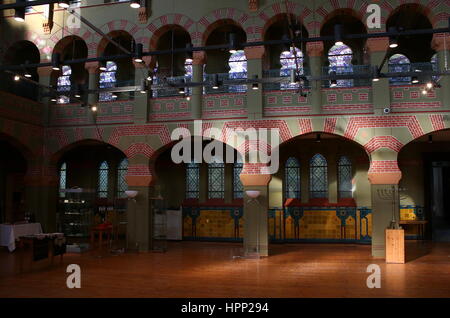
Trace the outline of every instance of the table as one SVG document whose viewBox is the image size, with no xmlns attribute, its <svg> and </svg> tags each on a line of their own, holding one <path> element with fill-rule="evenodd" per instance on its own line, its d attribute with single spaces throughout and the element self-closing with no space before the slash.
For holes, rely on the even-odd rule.
<svg viewBox="0 0 450 318">
<path fill-rule="evenodd" d="M 423 240 L 425 237 L 425 225 L 429 222 L 425 220 L 402 220 L 398 222 L 401 225 L 417 225 L 418 227 L 418 232 L 419 238 Z"/>
<path fill-rule="evenodd" d="M 40 223 L 25 223 L 23 224 L 0 224 L 0 246 L 6 246 L 10 252 L 14 251 L 16 247 L 15 241 L 21 236 L 38 234 L 42 233 L 42 228 Z"/>
</svg>

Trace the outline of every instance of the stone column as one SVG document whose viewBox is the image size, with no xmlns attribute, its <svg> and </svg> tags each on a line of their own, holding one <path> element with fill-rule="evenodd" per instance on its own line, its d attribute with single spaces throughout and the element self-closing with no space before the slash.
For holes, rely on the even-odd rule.
<svg viewBox="0 0 450 318">
<path fill-rule="evenodd" d="M 262 79 L 263 67 L 263 60 L 265 52 L 265 46 L 256 46 L 254 47 L 245 47 L 245 53 L 247 60 L 247 78 L 251 80 L 257 75 L 258 79 Z M 247 90 L 247 103 L 248 119 L 262 119 L 264 112 L 264 108 L 263 91 L 262 84 L 259 84 L 259 90 L 254 90 L 251 88 L 252 84 L 249 84 Z"/>
<path fill-rule="evenodd" d="M 437 53 L 438 61 L 438 71 L 444 71 L 446 67 L 449 68 L 450 66 L 450 36 L 447 34 L 433 34 L 432 47 Z M 440 81 L 442 87 L 440 90 L 443 105 L 447 107 L 447 109 L 450 108 L 450 76 L 443 76 Z M 446 63 L 446 57 L 447 59 L 447 66 Z"/>
<path fill-rule="evenodd" d="M 193 54 L 193 61 L 192 65 L 193 69 L 192 82 L 203 82 L 204 71 L 204 67 L 206 63 L 207 59 L 207 55 L 205 51 L 194 51 Z M 192 88 L 192 95 L 190 103 L 191 103 L 191 113 L 192 119 L 201 119 L 202 116 L 203 86 L 196 86 Z"/>
<path fill-rule="evenodd" d="M 398 222 L 400 218 L 399 205 L 399 200 L 398 196 L 392 195 L 392 191 L 398 192 L 398 184 L 401 178 L 402 174 L 398 166 L 397 157 L 397 152 L 381 149 L 371 154 L 371 159 L 370 168 L 368 172 L 368 177 L 371 184 L 372 210 L 372 256 L 381 258 L 385 258 L 385 229 L 388 228 L 393 218 L 393 213 L 395 213 L 395 217 Z"/>
<path fill-rule="evenodd" d="M 43 67 L 38 67 L 37 71 L 39 75 L 39 83 L 48 87 L 51 86 L 52 74 L 53 70 L 51 66 L 47 66 Z M 43 97 L 41 94 L 40 98 L 40 102 L 43 104 L 44 110 L 42 114 L 43 125 L 46 126 L 48 125 L 50 118 L 50 98 L 48 97 Z M 45 93 L 49 93 L 48 89 L 39 88 L 41 89 L 39 90 L 40 94 Z"/>
<path fill-rule="evenodd" d="M 268 208 L 269 204 L 268 193 L 268 185 L 271 179 L 271 175 L 266 171 L 267 167 L 262 164 L 245 163 L 240 178 L 244 187 L 244 211 L 243 215 L 244 219 L 244 254 L 247 255 L 255 254 L 259 249 L 259 254 L 262 256 L 268 256 Z M 245 192 L 249 190 L 255 190 L 260 191 L 260 195 L 255 199 L 251 199 Z"/>
<path fill-rule="evenodd" d="M 88 85 L 88 89 L 91 90 L 98 90 L 99 86 L 99 62 L 88 62 L 86 63 L 85 64 L 85 68 L 88 72 L 89 74 Z M 92 105 L 96 105 L 98 102 L 98 98 L 99 94 L 97 93 L 89 93 L 88 96 L 87 100 L 88 104 Z"/>
<path fill-rule="evenodd" d="M 150 102 L 151 94 L 151 90 L 148 90 L 148 92 L 144 94 L 139 91 L 135 92 L 134 99 L 134 123 L 145 123 L 148 121 L 149 115 Z M 152 67 L 156 61 L 154 57 L 149 56 L 145 56 L 142 63 L 133 62 L 135 69 L 135 85 L 140 86 L 143 80 L 145 80 L 148 76 L 148 69 Z"/>
<path fill-rule="evenodd" d="M 152 235 L 153 231 L 152 220 L 152 212 L 150 206 L 150 199 L 152 195 L 156 179 L 154 175 L 152 165 L 149 165 L 148 158 L 140 157 L 130 158 L 129 161 L 128 172 L 126 178 L 129 190 L 133 190 L 138 191 L 136 198 L 128 201 L 127 210 L 127 233 L 128 247 L 132 249 L 138 247 L 140 251 L 149 251 L 152 247 Z"/>
<path fill-rule="evenodd" d="M 391 103 L 389 82 L 389 78 L 382 78 L 377 82 L 372 82 L 372 102 L 375 115 L 382 115 L 384 108 L 390 107 Z M 380 67 L 383 61 L 387 51 L 389 47 L 389 40 L 388 36 L 383 38 L 371 38 L 367 39 L 366 46 L 367 51 L 370 55 L 370 65 Z M 380 72 L 385 74 L 388 70 L 388 65 L 387 60 Z"/>
<path fill-rule="evenodd" d="M 56 166 L 41 158 L 37 158 L 39 159 L 28 161 L 29 166 L 27 174 L 25 178 L 25 188 L 26 186 L 25 197 L 26 211 L 34 213 L 37 222 L 41 223 L 44 232 L 54 232 L 58 229 L 56 227 L 58 199 L 58 175 Z"/>
<path fill-rule="evenodd" d="M 307 52 L 309 59 L 309 64 L 310 72 L 312 76 L 321 76 L 322 72 L 324 47 L 323 42 L 319 41 L 320 42 L 307 42 Z M 311 87 L 311 91 L 308 97 L 308 99 L 310 102 L 312 110 L 312 114 L 318 114 L 322 113 L 322 81 L 318 80 L 315 80 L 310 83 Z"/>
</svg>

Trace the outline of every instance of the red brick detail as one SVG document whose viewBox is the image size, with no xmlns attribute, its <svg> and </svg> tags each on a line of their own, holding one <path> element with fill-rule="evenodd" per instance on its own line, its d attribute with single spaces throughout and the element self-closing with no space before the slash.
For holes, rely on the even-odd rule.
<svg viewBox="0 0 450 318">
<path fill-rule="evenodd" d="M 159 137 L 163 145 L 167 144 L 171 142 L 170 134 L 168 129 L 166 125 L 136 125 L 134 126 L 128 126 L 116 127 L 113 131 L 110 137 L 108 142 L 112 145 L 118 146 L 121 137 L 132 136 L 145 136 L 154 135 Z"/>
<path fill-rule="evenodd" d="M 437 102 L 411 102 L 393 103 L 391 104 L 391 108 L 395 110 L 396 109 L 423 109 L 434 108 L 438 108 L 442 107 L 442 103 L 439 101 L 435 101 Z"/>
<path fill-rule="evenodd" d="M 311 119 L 299 119 L 298 122 L 299 126 L 300 134 L 305 134 L 313 132 L 312 123 Z"/>
<path fill-rule="evenodd" d="M 365 111 L 373 109 L 371 104 L 348 104 L 342 105 L 344 104 L 339 104 L 337 105 L 323 105 L 323 110 L 328 111 L 351 111 L 358 110 Z"/>
<path fill-rule="evenodd" d="M 394 91 L 393 98 L 396 99 L 403 99 L 404 97 L 404 93 L 401 91 Z"/>
<path fill-rule="evenodd" d="M 392 150 L 396 152 L 399 152 L 402 147 L 404 146 L 399 140 L 392 136 L 377 136 L 372 138 L 369 142 L 364 145 L 365 148 L 368 153 L 371 153 L 381 148 L 387 148 Z"/>
<path fill-rule="evenodd" d="M 228 131 L 227 130 L 241 129 L 246 130 L 251 128 L 258 129 L 262 128 L 271 129 L 278 128 L 279 130 L 280 137 L 283 142 L 288 140 L 292 138 L 292 134 L 288 126 L 284 120 L 253 120 L 249 121 L 234 121 L 225 123 L 222 130 L 222 141 L 227 142 L 229 136 L 226 135 Z"/>
<path fill-rule="evenodd" d="M 372 174 L 383 173 L 397 173 L 401 172 L 398 166 L 398 164 L 397 160 L 372 160 L 370 164 L 370 168 L 368 172 L 368 173 Z"/>
<path fill-rule="evenodd" d="M 255 152 L 262 151 L 266 153 L 268 155 L 270 155 L 272 151 L 272 146 L 264 141 L 260 140 L 248 140 L 246 139 L 242 144 L 237 147 L 237 149 L 242 155 L 246 154 L 250 152 Z"/>
<path fill-rule="evenodd" d="M 226 110 L 213 110 L 203 111 L 203 114 L 202 112 L 204 118 L 220 118 L 239 117 L 243 117 L 247 116 L 247 110 L 245 109 L 230 109 Z"/>
<path fill-rule="evenodd" d="M 285 113 L 296 112 L 294 113 L 304 112 L 308 112 L 312 109 L 308 106 L 288 106 L 284 107 L 265 107 L 264 110 L 266 115 L 275 115 Z"/>
<path fill-rule="evenodd" d="M 176 119 L 187 119 L 191 118 L 191 113 L 189 112 L 170 112 L 166 113 L 162 113 L 156 114 L 157 113 L 150 114 L 149 119 L 153 121 Z"/>
<path fill-rule="evenodd" d="M 260 163 L 245 163 L 242 170 L 241 175 L 258 175 L 262 174 L 266 175 L 271 173 L 269 173 L 269 168 L 266 164 Z"/>
<path fill-rule="evenodd" d="M 444 116 L 440 114 L 429 115 L 433 128 L 433 131 L 441 130 L 445 129 L 445 127 Z"/>
<path fill-rule="evenodd" d="M 334 133 L 335 131 L 337 120 L 337 118 L 326 118 L 325 121 L 324 128 L 324 132 L 329 133 Z"/>
<path fill-rule="evenodd" d="M 127 177 L 128 176 L 153 176 L 153 174 L 151 170 L 149 165 L 141 164 L 130 164 L 128 167 Z"/>
<path fill-rule="evenodd" d="M 360 129 L 367 128 L 372 128 L 393 127 L 397 128 L 400 127 L 404 127 L 408 129 L 413 137 L 414 138 L 418 138 L 424 134 L 421 126 L 416 117 L 417 116 L 368 116 L 366 117 L 353 117 L 349 120 L 344 136 L 348 138 L 353 140 Z"/>
<path fill-rule="evenodd" d="M 337 100 L 337 94 L 327 94 L 327 101 L 330 102 L 336 102 Z"/>
<path fill-rule="evenodd" d="M 347 101 L 346 102 L 354 100 L 353 99 L 353 94 L 349 93 L 344 93 L 343 96 L 343 101 Z"/>
<path fill-rule="evenodd" d="M 154 149 L 147 144 L 145 143 L 136 143 L 134 144 L 133 144 L 125 150 L 125 153 L 128 158 L 132 158 L 139 154 L 149 158 L 153 155 L 154 151 Z"/>
</svg>

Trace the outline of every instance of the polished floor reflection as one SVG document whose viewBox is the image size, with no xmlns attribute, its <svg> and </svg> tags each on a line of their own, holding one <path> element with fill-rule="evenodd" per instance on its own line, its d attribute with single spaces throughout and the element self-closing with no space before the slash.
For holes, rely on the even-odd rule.
<svg viewBox="0 0 450 318">
<path fill-rule="evenodd" d="M 45 260 L 33 265 L 32 271 L 26 268 L 19 274 L 18 253 L 9 253 L 5 250 L 0 251 L 0 297 L 450 297 L 450 244 L 438 244 L 407 242 L 408 263 L 403 265 L 385 264 L 383 260 L 371 258 L 369 245 L 315 244 L 297 244 L 271 245 L 272 256 L 261 260 L 239 258 L 242 252 L 240 243 L 173 242 L 166 253 L 123 254 L 118 256 L 107 254 L 101 255 L 96 251 L 81 255 L 67 254 L 60 264 L 58 260 L 50 267 Z M 81 289 L 67 289 L 66 284 L 66 267 L 70 264 L 79 264 L 81 268 Z M 367 289 L 366 281 L 369 274 L 366 270 L 369 264 L 378 264 L 381 269 L 381 289 Z"/>
</svg>

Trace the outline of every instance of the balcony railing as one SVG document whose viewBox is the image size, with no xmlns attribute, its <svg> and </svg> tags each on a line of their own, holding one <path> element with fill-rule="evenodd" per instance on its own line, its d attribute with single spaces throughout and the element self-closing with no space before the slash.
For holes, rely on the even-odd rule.
<svg viewBox="0 0 450 318">
<path fill-rule="evenodd" d="M 416 84 L 423 84 L 430 80 L 429 76 L 425 76 L 420 73 L 422 73 L 434 71 L 438 71 L 438 67 L 437 63 L 427 62 L 422 63 L 416 63 L 394 64 L 388 64 L 388 73 L 415 72 L 417 73 L 417 80 L 420 81 Z M 412 77 L 391 77 L 389 80 L 391 86 L 402 85 L 409 85 L 412 81 Z"/>
<path fill-rule="evenodd" d="M 268 70 L 263 71 L 263 78 L 270 79 L 270 83 L 264 83 L 262 88 L 266 91 L 281 90 L 295 90 L 299 89 L 300 84 L 290 84 L 289 80 L 291 69 L 274 69 Z M 303 87 L 306 88 L 310 88 L 310 83 L 308 80 L 304 80 Z M 301 74 L 306 76 L 310 74 L 308 68 L 303 68 L 303 73 Z"/>
<path fill-rule="evenodd" d="M 371 71 L 371 65 L 349 65 L 347 66 L 327 66 L 322 68 L 322 75 L 328 75 L 332 72 L 336 72 L 336 75 L 357 74 L 369 74 Z M 371 82 L 370 79 L 361 79 L 355 78 L 357 79 L 343 79 L 337 80 L 337 87 L 343 88 L 344 87 L 355 87 L 370 86 Z M 331 82 L 328 80 L 323 81 L 323 87 L 330 87 Z"/>
<path fill-rule="evenodd" d="M 233 80 L 247 79 L 247 72 L 242 72 L 240 73 L 223 73 L 217 74 L 219 82 L 221 82 L 218 88 L 216 89 L 213 88 L 213 80 L 214 74 L 204 74 L 204 81 L 208 83 L 204 88 L 204 94 L 232 93 L 243 93 L 247 91 L 247 84 L 237 85 L 231 82 L 235 81 Z"/>
<path fill-rule="evenodd" d="M 152 89 L 152 98 L 170 97 L 181 96 L 179 89 L 181 87 L 170 87 L 170 84 L 174 84 L 189 83 L 193 80 L 190 76 L 179 76 L 175 77 L 162 78 L 154 77 L 153 80 L 153 84 L 158 88 Z M 192 88 L 185 87 L 185 91 L 187 95 L 192 95 Z M 160 88 L 157 86 L 161 86 Z"/>
</svg>

